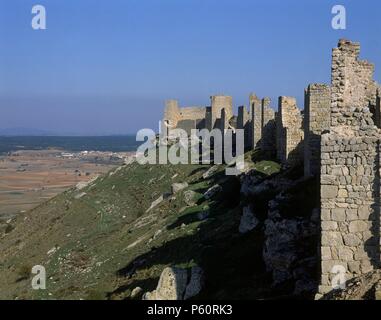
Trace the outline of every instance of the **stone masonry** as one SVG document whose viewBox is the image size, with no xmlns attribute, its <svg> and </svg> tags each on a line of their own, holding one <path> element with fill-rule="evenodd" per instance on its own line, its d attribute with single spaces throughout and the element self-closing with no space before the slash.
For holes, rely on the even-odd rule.
<svg viewBox="0 0 381 320">
<path fill-rule="evenodd" d="M 302 161 L 303 140 L 304 134 L 302 127 L 302 122 L 303 122 L 301 113 L 296 104 L 296 99 L 291 97 L 285 97 L 283 96 L 279 98 L 279 106 L 276 121 L 276 140 L 277 158 L 282 163 L 288 165 L 293 165 Z"/>
<path fill-rule="evenodd" d="M 305 138 L 304 147 L 304 171 L 305 177 L 315 176 L 320 173 L 320 159 L 321 135 L 324 130 L 328 130 L 330 126 L 331 98 L 331 91 L 329 86 L 324 84 L 311 84 L 305 91 L 304 125 Z"/>
<path fill-rule="evenodd" d="M 233 101 L 231 96 L 228 96 L 220 95 L 218 96 L 212 96 L 211 99 L 211 115 L 212 119 L 211 128 L 209 129 L 219 128 L 223 125 L 219 123 L 221 120 L 222 111 L 226 112 L 224 117 L 225 119 L 223 126 L 227 129 L 228 127 L 229 121 L 233 116 Z"/>
<path fill-rule="evenodd" d="M 251 127 L 252 132 L 251 133 L 252 142 L 251 143 L 252 149 L 254 149 L 259 148 L 261 139 L 262 137 L 262 103 L 260 99 L 253 93 L 250 96 L 250 113 L 252 126 Z"/>
<path fill-rule="evenodd" d="M 246 106 L 240 106 L 238 109 L 237 128 L 238 129 L 242 129 L 244 130 L 245 148 L 251 147 L 251 132 L 250 127 L 251 129 L 251 122 L 250 113 L 251 112 L 247 111 Z"/>
<path fill-rule="evenodd" d="M 253 93 L 249 97 L 250 107 L 249 112 L 244 105 L 239 107 L 235 128 L 245 130 L 245 148 L 260 149 L 271 157 L 278 155 L 278 159 L 285 165 L 293 165 L 301 162 L 302 158 L 301 153 L 303 149 L 302 142 L 303 138 L 302 121 L 302 116 L 294 98 L 284 97 L 280 97 L 279 111 L 276 116 L 274 111 L 270 106 L 271 100 L 268 98 L 260 99 Z M 189 134 L 192 129 L 219 129 L 223 130 L 230 127 L 234 118 L 233 112 L 232 97 L 220 95 L 211 97 L 211 106 L 205 107 L 190 107 L 180 108 L 176 100 L 167 100 L 164 116 L 164 122 L 169 124 L 169 129 L 174 128 L 184 129 Z"/>
<path fill-rule="evenodd" d="M 275 111 L 270 107 L 271 101 L 269 98 L 263 98 L 262 101 L 262 123 L 261 128 L 262 132 L 261 135 L 262 136 L 261 143 L 261 149 L 263 152 L 271 157 L 275 155 L 276 149 L 276 142 L 275 144 L 276 134 Z"/>
<path fill-rule="evenodd" d="M 233 116 L 232 97 L 228 96 L 211 96 L 211 107 L 186 107 L 180 108 L 177 100 L 167 100 L 165 109 L 163 122 L 171 129 L 179 128 L 185 130 L 189 135 L 192 129 L 207 129 L 211 130 L 216 128 L 219 129 L 223 128 L 227 129 L 229 125 L 229 121 Z M 221 123 L 222 116 L 224 119 L 223 123 Z"/>
<path fill-rule="evenodd" d="M 379 148 L 381 135 L 379 130 L 374 124 L 369 106 L 376 101 L 375 83 L 373 79 L 373 65 L 365 61 L 359 60 L 360 45 L 342 39 L 337 48 L 333 50 L 332 59 L 332 70 L 331 125 L 328 133 L 322 134 L 321 150 L 321 285 L 318 290 L 322 295 L 332 290 L 333 279 L 336 275 L 334 267 L 341 266 L 346 273 L 346 280 L 358 275 L 366 273 L 380 266 L 380 152 Z"/>
</svg>

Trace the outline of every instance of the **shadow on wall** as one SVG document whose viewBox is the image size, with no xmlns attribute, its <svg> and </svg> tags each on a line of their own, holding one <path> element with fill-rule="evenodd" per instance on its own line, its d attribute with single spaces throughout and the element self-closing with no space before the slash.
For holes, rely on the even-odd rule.
<svg viewBox="0 0 381 320">
<path fill-rule="evenodd" d="M 276 124 L 275 119 L 268 121 L 264 126 L 262 130 L 262 139 L 260 140 L 261 150 L 263 154 L 272 159 L 275 158 L 276 154 L 276 133 L 275 135 Z"/>
<path fill-rule="evenodd" d="M 302 139 L 296 146 L 288 155 L 286 161 L 289 166 L 293 166 L 298 165 L 303 163 L 304 147 L 304 142 Z"/>
</svg>

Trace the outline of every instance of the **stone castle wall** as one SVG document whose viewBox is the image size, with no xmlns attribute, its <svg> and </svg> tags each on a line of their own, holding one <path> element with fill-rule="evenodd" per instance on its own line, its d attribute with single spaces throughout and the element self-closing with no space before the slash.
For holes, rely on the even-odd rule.
<svg viewBox="0 0 381 320">
<path fill-rule="evenodd" d="M 374 65 L 364 60 L 359 60 L 360 44 L 351 42 L 347 40 L 340 40 L 337 48 L 333 49 L 332 56 L 332 99 L 331 122 L 331 126 L 344 125 L 358 126 L 360 124 L 353 122 L 359 117 L 354 117 L 354 113 L 366 107 L 368 108 L 372 105 L 376 105 L 377 85 L 373 79 Z"/>
<path fill-rule="evenodd" d="M 226 96 L 220 95 L 218 96 L 212 96 L 211 99 L 211 129 L 216 128 L 220 128 L 221 124 L 219 123 L 219 119 L 221 119 L 221 113 L 223 109 L 225 112 L 225 117 L 224 115 L 225 120 L 224 127 L 228 129 L 229 121 L 233 116 L 233 100 L 231 96 Z"/>
<path fill-rule="evenodd" d="M 165 102 L 165 106 L 164 117 L 163 121 L 167 121 L 170 126 L 175 127 L 176 127 L 178 122 L 180 118 L 180 111 L 179 107 L 178 102 L 177 100 L 168 100 Z"/>
<path fill-rule="evenodd" d="M 285 97 L 283 96 L 279 98 L 279 106 L 276 121 L 276 140 L 277 156 L 278 160 L 287 165 L 293 165 L 302 161 L 303 140 L 304 134 L 302 127 L 302 116 L 300 111 L 296 104 L 296 99 L 291 97 Z"/>
<path fill-rule="evenodd" d="M 320 159 L 321 135 L 324 130 L 328 130 L 330 126 L 331 98 L 331 91 L 330 86 L 323 84 L 311 84 L 305 91 L 304 125 L 305 140 L 304 141 L 304 173 L 306 177 L 315 176 L 320 173 Z"/>
<path fill-rule="evenodd" d="M 261 137 L 262 135 L 261 144 L 261 149 L 264 153 L 274 157 L 276 150 L 276 142 L 275 144 L 276 134 L 275 111 L 270 107 L 271 101 L 269 98 L 263 98 L 262 101 L 262 130 Z"/>
<path fill-rule="evenodd" d="M 250 105 L 251 127 L 251 140 L 252 138 L 251 145 L 252 149 L 255 149 L 260 147 L 260 143 L 262 135 L 262 103 L 260 99 L 254 94 L 250 94 Z"/>
<path fill-rule="evenodd" d="M 332 52 L 331 85 L 312 84 L 305 91 L 305 109 L 303 115 L 296 105 L 296 99 L 289 97 L 280 97 L 277 114 L 270 106 L 270 101 L 266 98 L 261 101 L 255 94 L 250 95 L 250 110 L 240 106 L 238 113 L 237 128 L 245 130 L 245 138 L 251 148 L 259 148 L 266 152 L 274 152 L 283 165 L 293 165 L 304 160 L 305 177 L 320 176 L 321 222 L 321 239 L 320 243 L 321 279 L 319 290 L 321 294 L 331 291 L 334 279 L 338 272 L 344 270 L 347 280 L 356 275 L 361 275 L 381 266 L 380 239 L 380 161 L 381 123 L 381 87 L 373 80 L 374 64 L 359 59 L 360 44 L 341 39 L 337 47 Z M 166 102 L 165 118 L 178 125 L 183 121 L 193 121 L 190 126 L 203 125 L 207 128 L 219 128 L 223 131 L 233 116 L 231 97 L 215 96 L 211 98 L 211 107 L 184 109 L 179 108 L 177 101 L 171 100 Z"/>
<path fill-rule="evenodd" d="M 237 125 L 237 129 L 242 129 L 244 130 L 245 148 L 250 147 L 251 145 L 251 120 L 250 113 L 246 108 L 246 106 L 240 106 L 238 109 Z"/>
<path fill-rule="evenodd" d="M 380 266 L 380 152 L 379 148 L 381 135 L 379 129 L 374 125 L 369 107 L 374 98 L 373 64 L 358 60 L 360 45 L 345 40 L 341 40 L 337 49 L 333 49 L 332 66 L 331 126 L 329 132 L 322 135 L 321 150 L 321 252 L 321 285 L 319 289 L 320 293 L 325 293 L 331 291 L 335 273 L 334 267 L 341 266 L 346 273 L 346 280 L 356 275 L 363 274 Z"/>
</svg>

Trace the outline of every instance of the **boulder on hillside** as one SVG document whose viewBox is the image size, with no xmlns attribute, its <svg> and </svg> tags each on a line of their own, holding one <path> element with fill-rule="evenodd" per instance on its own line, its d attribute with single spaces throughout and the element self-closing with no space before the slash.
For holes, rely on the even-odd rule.
<svg viewBox="0 0 381 320">
<path fill-rule="evenodd" d="M 218 165 L 215 165 L 213 166 L 204 173 L 202 177 L 204 178 L 202 179 L 207 179 L 211 177 L 218 171 L 219 167 Z"/>
<path fill-rule="evenodd" d="M 209 199 L 213 198 L 216 194 L 222 191 L 222 187 L 221 186 L 217 184 L 218 185 L 215 185 L 208 189 L 204 194 L 205 199 L 209 200 Z"/>
<path fill-rule="evenodd" d="M 131 299 L 137 299 L 141 298 L 141 297 L 143 293 L 143 289 L 141 287 L 137 287 L 133 289 L 130 296 Z"/>
<path fill-rule="evenodd" d="M 195 296 L 200 293 L 203 285 L 203 273 L 202 269 L 196 266 L 190 269 L 185 269 L 173 267 L 168 267 L 164 269 L 160 277 L 157 289 L 151 292 L 147 292 L 143 297 L 143 300 L 185 300 Z"/>
<path fill-rule="evenodd" d="M 191 190 L 188 190 L 184 192 L 184 202 L 189 206 L 194 206 L 196 204 L 197 198 L 197 194 L 196 192 Z"/>
<path fill-rule="evenodd" d="M 99 175 L 97 175 L 95 176 L 89 180 L 87 181 L 83 181 L 79 182 L 76 186 L 76 189 L 79 191 L 89 186 L 95 182 L 99 177 Z"/>
<path fill-rule="evenodd" d="M 147 209 L 146 212 L 147 213 L 157 206 L 158 205 L 164 200 L 164 195 L 161 195 L 158 199 L 152 202 L 150 208 Z"/>
<path fill-rule="evenodd" d="M 188 187 L 188 183 L 186 182 L 182 182 L 184 183 L 176 183 L 172 184 L 171 189 L 172 194 L 175 194 Z"/>
</svg>

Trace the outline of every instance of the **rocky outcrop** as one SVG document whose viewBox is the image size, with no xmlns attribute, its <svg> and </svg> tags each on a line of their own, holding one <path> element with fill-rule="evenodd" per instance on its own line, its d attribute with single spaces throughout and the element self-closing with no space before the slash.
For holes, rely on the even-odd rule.
<svg viewBox="0 0 381 320">
<path fill-rule="evenodd" d="M 79 191 L 82 190 L 87 187 L 93 184 L 99 177 L 99 175 L 97 175 L 95 176 L 89 180 L 88 181 L 84 181 L 80 182 L 76 185 L 76 189 Z"/>
<path fill-rule="evenodd" d="M 184 192 L 184 202 L 189 206 L 194 206 L 196 203 L 197 199 L 197 194 L 196 192 L 191 190 L 188 190 Z"/>
<path fill-rule="evenodd" d="M 171 189 L 171 193 L 174 194 L 175 194 L 179 192 L 188 187 L 188 183 L 186 182 L 182 182 L 184 183 L 176 183 L 172 184 Z"/>
<path fill-rule="evenodd" d="M 205 199 L 209 200 L 210 199 L 214 197 L 218 193 L 222 191 L 222 187 L 219 185 L 214 185 L 214 186 L 208 189 L 204 194 Z"/>
<path fill-rule="evenodd" d="M 152 202 L 150 207 L 146 210 L 146 214 L 147 213 L 160 204 L 164 199 L 164 195 L 161 195 L 159 198 Z"/>
<path fill-rule="evenodd" d="M 141 298 L 141 297 L 143 293 L 143 289 L 141 287 L 137 287 L 133 289 L 130 296 L 131 299 L 136 299 Z"/>
<path fill-rule="evenodd" d="M 189 269 L 184 269 L 173 267 L 168 267 L 164 269 L 160 277 L 157 289 L 151 292 L 147 292 L 143 297 L 143 300 L 185 300 L 193 297 L 200 293 L 203 285 L 203 272 L 201 268 L 196 266 Z"/>
<path fill-rule="evenodd" d="M 242 234 L 248 233 L 249 232 L 255 229 L 258 225 L 260 221 L 256 218 L 250 207 L 244 207 L 243 209 L 243 213 L 241 217 L 239 228 L 239 232 Z"/>
<path fill-rule="evenodd" d="M 278 205 L 278 201 L 287 201 L 284 196 L 279 196 L 277 200 L 271 200 L 268 219 L 265 222 L 264 235 L 265 233 L 265 240 L 263 252 L 263 257 L 267 270 L 272 273 L 274 286 L 280 285 L 288 281 L 294 282 L 294 294 L 301 294 L 307 292 L 311 292 L 317 288 L 317 282 L 314 278 L 317 261 L 316 252 L 308 246 L 313 243 L 312 239 L 318 235 L 318 226 L 314 215 L 308 218 L 294 217 L 296 218 L 282 218 Z"/>
<path fill-rule="evenodd" d="M 213 166 L 209 169 L 203 174 L 203 179 L 209 179 L 211 177 L 218 171 L 219 167 L 220 166 L 217 165 Z"/>
</svg>

